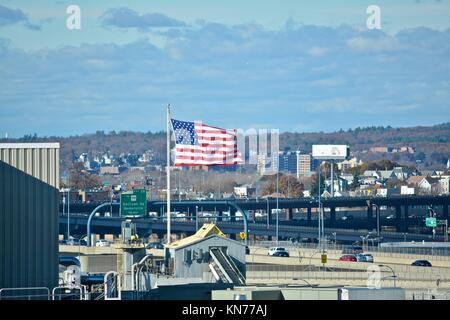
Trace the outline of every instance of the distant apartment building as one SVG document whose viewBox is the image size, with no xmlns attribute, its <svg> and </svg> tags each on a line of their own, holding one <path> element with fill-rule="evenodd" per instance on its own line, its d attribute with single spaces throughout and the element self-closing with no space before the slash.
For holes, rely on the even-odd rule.
<svg viewBox="0 0 450 320">
<path fill-rule="evenodd" d="M 441 190 L 440 190 L 442 194 L 450 194 L 450 178 L 443 178 L 439 180 Z"/>
<path fill-rule="evenodd" d="M 313 170 L 313 160 L 311 155 L 309 154 L 298 154 L 297 161 L 297 179 L 301 176 L 310 176 Z"/>
<path fill-rule="evenodd" d="M 100 168 L 100 174 L 103 175 L 118 175 L 119 173 L 119 167 L 113 166 L 105 166 Z"/>
<path fill-rule="evenodd" d="M 281 153 L 279 156 L 279 170 L 280 172 L 284 172 L 292 174 L 296 174 L 297 172 L 297 161 L 298 153 L 296 152 L 284 152 L 286 153 Z"/>
<path fill-rule="evenodd" d="M 372 147 L 368 150 L 371 152 L 376 153 L 387 153 L 392 151 L 392 148 L 388 147 Z"/>
<path fill-rule="evenodd" d="M 342 161 L 342 162 L 337 163 L 337 166 L 339 170 L 343 172 L 347 172 L 349 169 L 354 168 L 358 166 L 363 164 L 362 160 L 358 160 L 355 156 L 351 159 Z"/>
<path fill-rule="evenodd" d="M 271 155 L 271 156 L 262 154 L 264 155 L 258 155 L 257 160 L 257 172 L 261 175 L 270 174 L 274 174 L 277 172 L 278 166 L 279 157 L 278 154 Z"/>
</svg>

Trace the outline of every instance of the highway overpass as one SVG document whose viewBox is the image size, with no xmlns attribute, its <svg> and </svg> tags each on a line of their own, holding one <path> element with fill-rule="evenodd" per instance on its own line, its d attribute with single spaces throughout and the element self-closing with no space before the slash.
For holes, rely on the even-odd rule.
<svg viewBox="0 0 450 320">
<path fill-rule="evenodd" d="M 93 233 L 102 235 L 109 234 L 119 235 L 121 232 L 121 223 L 124 218 L 114 217 L 94 217 L 92 221 L 91 229 Z M 166 232 L 167 223 L 164 219 L 144 218 L 134 219 L 137 227 L 137 231 L 140 237 L 146 237 L 153 233 L 155 233 L 162 237 Z M 317 238 L 318 234 L 318 227 L 307 227 L 288 225 L 279 225 L 278 232 L 280 239 L 299 238 Z M 352 230 L 329 228 L 325 228 L 325 233 L 330 239 L 334 239 L 333 232 L 338 241 L 361 241 L 361 236 L 367 236 L 367 230 L 362 230 L 358 231 Z M 387 242 L 404 241 L 406 235 L 406 240 L 411 241 L 431 241 L 431 235 L 407 234 L 395 232 L 382 232 L 383 241 Z M 71 235 L 86 235 L 88 215 L 84 214 L 71 214 L 70 219 Z M 172 233 L 185 233 L 189 235 L 195 233 L 198 226 L 201 226 L 203 222 L 189 221 L 181 221 L 173 220 L 171 223 L 171 229 Z M 253 236 L 276 237 L 276 226 L 272 224 L 268 227 L 265 223 L 249 223 L 249 235 Z M 245 229 L 242 221 L 217 221 L 217 224 L 224 233 L 234 237 Z M 63 234 L 67 228 L 67 215 L 61 215 L 59 221 L 60 233 Z M 443 236 L 437 236 L 435 241 L 443 241 Z"/>
</svg>

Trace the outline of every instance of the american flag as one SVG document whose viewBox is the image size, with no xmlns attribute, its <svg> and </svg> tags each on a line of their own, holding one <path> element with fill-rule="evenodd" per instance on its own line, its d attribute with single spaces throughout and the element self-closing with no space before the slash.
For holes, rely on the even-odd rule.
<svg viewBox="0 0 450 320">
<path fill-rule="evenodd" d="M 242 159 L 237 147 L 237 143 L 236 130 L 227 130 L 210 126 L 196 122 L 188 122 L 171 119 L 175 138 L 175 166 L 198 166 L 221 165 L 233 165 L 242 163 Z"/>
</svg>

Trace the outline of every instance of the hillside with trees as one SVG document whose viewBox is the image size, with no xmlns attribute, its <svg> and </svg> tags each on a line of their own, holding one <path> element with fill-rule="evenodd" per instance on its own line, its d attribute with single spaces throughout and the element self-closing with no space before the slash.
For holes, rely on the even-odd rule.
<svg viewBox="0 0 450 320">
<path fill-rule="evenodd" d="M 383 126 L 350 129 L 329 133 L 320 132 L 314 133 L 300 133 L 286 132 L 280 134 L 280 149 L 294 151 L 299 150 L 304 153 L 310 153 L 312 144 L 349 144 L 352 154 L 365 161 L 384 159 L 403 164 L 418 164 L 418 168 L 423 167 L 437 169 L 442 169 L 450 156 L 450 121 L 439 125 L 410 127 L 405 128 L 381 127 Z M 82 153 L 93 155 L 108 152 L 114 155 L 125 153 L 141 154 L 151 148 L 154 153 L 153 163 L 158 164 L 164 164 L 166 155 L 165 150 L 165 132 L 136 132 L 126 131 L 105 133 L 104 131 L 97 131 L 96 133 L 65 137 L 39 137 L 33 133 L 18 139 L 0 139 L 0 142 L 42 142 L 49 141 L 61 143 L 61 166 L 64 171 L 70 168 L 74 160 Z M 413 153 L 407 152 L 387 153 L 369 151 L 373 147 L 388 147 L 393 148 L 410 147 L 414 149 Z"/>
</svg>

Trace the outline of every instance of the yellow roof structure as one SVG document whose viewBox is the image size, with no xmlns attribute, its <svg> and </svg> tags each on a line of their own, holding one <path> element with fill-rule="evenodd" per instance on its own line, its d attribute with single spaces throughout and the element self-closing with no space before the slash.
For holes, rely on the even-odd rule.
<svg viewBox="0 0 450 320">
<path fill-rule="evenodd" d="M 185 238 L 174 242 L 167 247 L 172 248 L 182 247 L 189 244 L 193 243 L 201 239 L 206 238 L 212 235 L 216 235 L 218 236 L 225 237 L 225 236 L 222 232 L 215 224 L 211 223 L 206 223 L 193 235 Z"/>
</svg>

